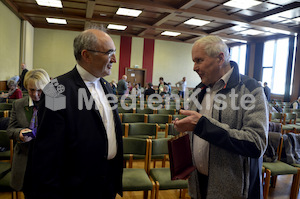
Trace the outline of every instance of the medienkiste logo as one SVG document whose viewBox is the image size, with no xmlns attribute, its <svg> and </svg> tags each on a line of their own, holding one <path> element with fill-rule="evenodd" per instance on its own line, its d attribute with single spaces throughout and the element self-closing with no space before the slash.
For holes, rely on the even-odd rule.
<svg viewBox="0 0 300 199">
<path fill-rule="evenodd" d="M 46 97 L 45 98 L 45 106 L 50 109 L 54 111 L 55 111 L 67 108 L 66 107 L 66 96 L 61 94 L 62 93 L 65 91 L 65 87 L 63 85 L 59 84 L 57 79 L 52 79 L 49 84 L 47 84 L 43 90 L 44 93 Z"/>
</svg>

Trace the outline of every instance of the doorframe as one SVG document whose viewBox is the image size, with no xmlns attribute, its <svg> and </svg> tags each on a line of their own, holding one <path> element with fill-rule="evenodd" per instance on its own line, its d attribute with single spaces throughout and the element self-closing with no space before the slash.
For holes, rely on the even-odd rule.
<svg viewBox="0 0 300 199">
<path fill-rule="evenodd" d="M 146 81 L 147 73 L 147 69 L 141 68 L 132 68 L 126 67 L 125 70 L 125 74 L 128 78 L 128 73 L 129 75 L 128 70 L 128 69 L 136 71 L 144 71 L 144 88 L 146 85 Z"/>
</svg>

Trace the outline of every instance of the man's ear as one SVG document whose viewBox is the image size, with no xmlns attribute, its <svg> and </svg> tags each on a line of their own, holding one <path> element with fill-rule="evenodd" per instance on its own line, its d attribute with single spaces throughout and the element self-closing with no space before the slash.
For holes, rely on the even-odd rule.
<svg viewBox="0 0 300 199">
<path fill-rule="evenodd" d="M 81 52 L 81 56 L 84 61 L 89 63 L 90 62 L 91 62 L 92 57 L 90 53 L 86 50 L 82 50 Z"/>
<path fill-rule="evenodd" d="M 224 63 L 224 54 L 222 51 L 218 56 L 219 62 L 221 65 Z"/>
</svg>

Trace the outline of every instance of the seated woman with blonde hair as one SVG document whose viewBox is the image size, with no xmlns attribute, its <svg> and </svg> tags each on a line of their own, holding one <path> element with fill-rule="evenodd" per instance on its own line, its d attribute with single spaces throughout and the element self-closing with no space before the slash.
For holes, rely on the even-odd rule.
<svg viewBox="0 0 300 199">
<path fill-rule="evenodd" d="M 38 103 L 39 103 L 43 88 L 50 82 L 49 76 L 45 70 L 41 69 L 34 69 L 27 72 L 24 79 L 24 86 L 28 91 L 28 95 L 21 99 L 14 101 L 13 104 L 11 113 L 10 122 L 8 126 L 7 132 L 10 138 L 14 140 L 15 144 L 14 151 L 11 173 L 11 187 L 18 191 L 23 191 L 25 195 L 25 198 L 30 198 L 30 184 L 29 179 L 25 177 L 29 175 L 27 167 L 30 163 L 29 150 L 30 145 L 33 144 L 31 140 L 35 138 L 36 131 L 37 127 L 37 119 Z"/>
</svg>

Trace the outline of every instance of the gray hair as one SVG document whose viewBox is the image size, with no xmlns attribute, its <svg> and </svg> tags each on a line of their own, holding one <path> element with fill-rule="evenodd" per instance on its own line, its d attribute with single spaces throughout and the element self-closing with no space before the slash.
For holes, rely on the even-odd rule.
<svg viewBox="0 0 300 199">
<path fill-rule="evenodd" d="M 89 28 L 82 32 L 75 38 L 73 43 L 74 55 L 77 61 L 80 61 L 81 59 L 81 54 L 82 50 L 87 49 L 96 50 L 97 46 L 98 46 L 98 42 L 97 38 L 93 33 L 88 31 L 88 30 L 92 29 L 99 30 L 105 32 L 106 32 L 102 25 L 99 26 L 99 25 L 92 24 L 92 25 L 88 27 Z"/>
<path fill-rule="evenodd" d="M 221 51 L 224 55 L 225 64 L 229 64 L 230 60 L 230 56 L 228 47 L 225 43 L 221 38 L 217 36 L 210 35 L 201 38 L 194 43 L 194 47 L 195 45 L 199 45 L 204 46 L 204 49 L 207 55 L 211 57 L 215 57 L 218 56 Z"/>
<path fill-rule="evenodd" d="M 17 86 L 17 81 L 16 81 L 12 79 L 10 79 L 9 81 L 8 79 L 7 85 L 8 87 L 13 86 Z"/>
</svg>

